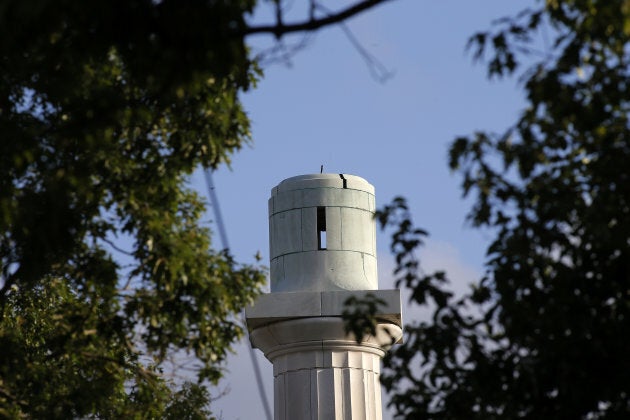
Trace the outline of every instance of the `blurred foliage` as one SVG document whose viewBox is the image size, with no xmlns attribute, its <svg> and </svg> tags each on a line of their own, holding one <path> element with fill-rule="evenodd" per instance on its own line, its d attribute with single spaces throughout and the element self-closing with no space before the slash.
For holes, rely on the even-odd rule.
<svg viewBox="0 0 630 420">
<path fill-rule="evenodd" d="M 265 2 L 275 13 L 274 24 L 247 26 L 257 0 L 123 0 L 82 2 L 62 0 L 0 0 L 0 287 L 0 418 L 208 418 L 210 397 L 204 386 L 219 379 L 229 347 L 243 334 L 236 315 L 254 298 L 266 277 L 259 267 L 237 264 L 227 252 L 213 251 L 208 227 L 200 220 L 205 210 L 203 201 L 187 184 L 196 167 L 213 168 L 230 162 L 230 156 L 250 141 L 249 122 L 238 96 L 254 86 L 260 72 L 244 42 L 247 34 L 272 34 L 278 41 L 284 34 L 321 28 L 344 20 L 386 0 L 362 0 L 336 12 L 324 13 L 317 0 L 309 0 L 310 12 L 304 21 L 290 22 L 282 18 L 287 6 L 281 1 Z M 179 372 L 178 359 L 193 359 L 193 372 Z"/>
<path fill-rule="evenodd" d="M 255 1 L 153 1 L 147 0 L 82 2 L 68 1 L 0 1 L 0 171 L 0 417 L 68 418 L 94 416 L 105 418 L 207 418 L 208 394 L 198 386 L 165 379 L 165 364 L 175 356 L 194 358 L 198 366 L 190 381 L 217 381 L 230 345 L 244 333 L 234 316 L 254 297 L 265 277 L 260 269 L 235 263 L 229 254 L 212 251 L 209 228 L 199 221 L 204 211 L 203 200 L 186 185 L 193 169 L 229 163 L 229 156 L 249 141 L 249 122 L 237 95 L 253 86 L 259 72 L 249 57 L 243 38 L 233 34 L 245 27 L 244 19 L 254 6 Z"/>
<path fill-rule="evenodd" d="M 423 274 L 414 252 L 422 243 L 423 231 L 413 228 L 404 200 L 399 199 L 378 214 L 381 224 L 393 227 L 392 249 L 397 259 L 397 283 L 411 289 L 411 303 L 433 307 L 432 318 L 407 325 L 404 344 L 393 349 L 386 358 L 382 381 L 392 396 L 391 403 L 400 418 L 489 419 L 613 419 L 630 417 L 630 255 L 630 138 L 628 119 L 630 107 L 630 3 L 624 0 L 539 1 L 536 7 L 497 21 L 491 30 L 473 35 L 469 44 L 477 59 L 487 62 L 491 79 L 519 75 L 528 103 L 516 122 L 503 133 L 480 132 L 454 140 L 450 153 L 450 167 L 462 175 L 464 195 L 476 196 L 469 217 L 471 225 L 493 235 L 486 256 L 486 274 L 463 296 L 452 295 L 445 273 Z"/>
<path fill-rule="evenodd" d="M 357 342 L 361 342 L 367 336 L 376 336 L 377 332 L 378 320 L 377 315 L 380 307 L 384 307 L 387 303 L 372 293 L 368 293 L 363 297 L 352 296 L 346 299 L 344 303 L 344 309 L 342 315 L 345 322 L 344 327 L 346 334 L 352 334 Z"/>
</svg>

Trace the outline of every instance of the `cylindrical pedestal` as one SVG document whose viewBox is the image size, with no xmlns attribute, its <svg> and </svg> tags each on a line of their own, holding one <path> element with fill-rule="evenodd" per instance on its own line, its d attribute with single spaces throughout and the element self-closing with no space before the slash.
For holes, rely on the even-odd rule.
<svg viewBox="0 0 630 420">
<path fill-rule="evenodd" d="M 350 290 L 378 290 L 376 250 L 376 232 L 374 187 L 361 177 L 344 174 L 311 174 L 286 179 L 273 189 L 269 204 L 270 258 L 270 292 Z"/>
<path fill-rule="evenodd" d="M 274 420 L 380 420 L 382 416 L 381 410 L 380 361 L 387 347 L 400 338 L 402 331 L 398 325 L 384 322 L 378 326 L 376 336 L 368 336 L 360 343 L 345 333 L 343 319 L 339 317 L 319 317 L 284 320 L 256 328 L 249 334 L 252 344 L 263 351 L 274 367 Z"/>
</svg>

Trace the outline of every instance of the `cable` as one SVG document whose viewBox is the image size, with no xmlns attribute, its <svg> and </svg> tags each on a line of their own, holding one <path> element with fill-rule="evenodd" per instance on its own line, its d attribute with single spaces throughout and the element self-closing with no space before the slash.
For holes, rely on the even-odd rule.
<svg viewBox="0 0 630 420">
<path fill-rule="evenodd" d="M 219 205 L 217 196 L 215 191 L 215 187 L 213 182 L 211 170 L 206 168 L 204 171 L 205 178 L 209 193 L 210 203 L 213 209 L 218 227 L 219 233 L 220 238 L 223 249 L 229 250 L 230 246 L 229 245 L 226 231 L 224 225 L 221 211 Z"/>
<path fill-rule="evenodd" d="M 223 249 L 229 250 L 229 245 L 226 231 L 224 225 L 214 184 L 212 177 L 212 172 L 209 168 L 205 168 L 204 173 L 207 186 L 209 193 L 210 203 L 213 209 L 215 216 Z M 247 346 L 249 350 L 250 357 L 254 368 L 255 375 L 260 397 L 266 416 L 267 420 L 272 420 L 272 416 L 271 411 L 263 384 L 261 372 L 255 352 L 251 346 Z M 245 320 L 245 315 L 244 310 L 241 313 L 241 318 L 244 323 Z"/>
</svg>

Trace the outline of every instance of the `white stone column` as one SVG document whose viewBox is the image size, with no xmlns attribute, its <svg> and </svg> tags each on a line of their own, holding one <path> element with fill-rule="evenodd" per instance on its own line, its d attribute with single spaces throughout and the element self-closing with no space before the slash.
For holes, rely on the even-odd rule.
<svg viewBox="0 0 630 420">
<path fill-rule="evenodd" d="M 387 349 L 402 338 L 400 292 L 396 290 L 378 290 L 376 274 L 376 255 L 373 187 L 363 179 L 351 175 L 318 174 L 289 178 L 273 189 L 270 206 L 271 293 L 260 296 L 254 305 L 245 310 L 252 346 L 261 349 L 274 368 L 274 420 L 378 420 L 382 418 L 380 377 L 380 362 Z M 384 303 L 376 313 L 378 324 L 375 336 L 366 336 L 359 344 L 353 336 L 345 333 L 342 315 L 345 301 L 352 296 L 361 298 L 368 294 L 374 295 Z"/>
<path fill-rule="evenodd" d="M 380 376 L 380 361 L 387 349 L 402 336 L 400 313 L 400 297 L 398 289 L 360 292 L 348 291 L 271 293 L 260 297 L 253 307 L 248 308 L 247 317 L 251 343 L 256 348 L 261 349 L 274 366 L 274 420 L 328 419 L 343 420 L 377 420 L 382 418 Z M 380 321 L 375 336 L 366 336 L 361 343 L 357 343 L 354 337 L 345 333 L 342 315 L 344 301 L 351 296 L 363 297 L 369 292 L 386 302 L 377 315 Z"/>
</svg>

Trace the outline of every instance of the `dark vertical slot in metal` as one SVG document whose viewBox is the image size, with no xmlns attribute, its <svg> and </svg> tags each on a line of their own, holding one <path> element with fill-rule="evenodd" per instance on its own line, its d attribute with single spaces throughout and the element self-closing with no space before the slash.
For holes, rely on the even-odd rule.
<svg viewBox="0 0 630 420">
<path fill-rule="evenodd" d="M 318 246 L 318 250 L 325 250 L 327 245 L 326 242 L 326 207 L 317 207 L 317 232 Z"/>
</svg>

